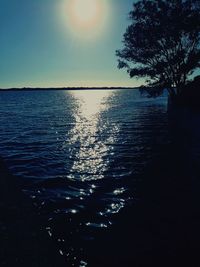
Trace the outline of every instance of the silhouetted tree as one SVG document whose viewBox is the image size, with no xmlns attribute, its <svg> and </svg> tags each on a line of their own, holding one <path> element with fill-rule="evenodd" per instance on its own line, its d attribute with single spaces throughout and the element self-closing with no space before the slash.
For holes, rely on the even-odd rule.
<svg viewBox="0 0 200 267">
<path fill-rule="evenodd" d="M 166 88 L 171 96 L 177 96 L 181 94 L 182 90 L 188 82 L 194 75 L 195 70 L 200 67 L 200 0 L 142 0 L 132 5 L 133 9 L 129 14 L 129 18 L 131 23 L 127 28 L 123 40 L 123 49 L 115 51 L 119 61 L 118 68 L 125 68 L 131 77 L 146 78 L 144 89 L 152 96 L 156 96 L 162 93 L 163 89 Z"/>
</svg>

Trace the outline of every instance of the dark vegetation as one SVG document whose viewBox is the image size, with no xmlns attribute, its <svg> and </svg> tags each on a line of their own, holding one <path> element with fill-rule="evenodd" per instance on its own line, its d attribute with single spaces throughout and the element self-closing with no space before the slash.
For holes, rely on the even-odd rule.
<svg viewBox="0 0 200 267">
<path fill-rule="evenodd" d="M 200 90 L 200 76 L 196 76 L 193 81 L 187 83 L 182 90 L 179 96 L 177 97 L 172 98 L 172 100 L 177 106 L 188 107 L 196 109 L 199 108 Z"/>
<path fill-rule="evenodd" d="M 186 102 L 186 97 L 189 88 L 192 89 L 187 100 L 191 100 L 192 94 L 197 95 L 195 85 L 199 85 L 196 80 L 191 84 L 192 81 L 200 66 L 200 0 L 141 0 L 134 4 L 132 10 L 129 14 L 129 18 L 131 23 L 127 28 L 123 38 L 123 49 L 115 51 L 119 61 L 118 67 L 126 69 L 130 77 L 145 78 L 145 85 L 142 89 L 146 91 L 151 96 L 157 96 L 161 94 L 166 88 L 172 100 L 176 100 L 181 96 L 181 102 Z M 183 101 L 184 96 L 185 100 Z"/>
</svg>

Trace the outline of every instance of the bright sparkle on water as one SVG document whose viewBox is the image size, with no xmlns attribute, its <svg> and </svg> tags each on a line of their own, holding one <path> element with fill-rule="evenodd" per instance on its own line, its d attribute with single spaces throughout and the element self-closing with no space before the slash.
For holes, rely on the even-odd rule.
<svg viewBox="0 0 200 267">
<path fill-rule="evenodd" d="M 75 126 L 71 130 L 66 141 L 71 148 L 71 157 L 73 157 L 73 165 L 70 171 L 68 178 L 72 179 L 76 179 L 76 175 L 79 174 L 79 179 L 83 180 L 95 180 L 103 178 L 103 174 L 108 164 L 102 157 L 106 155 L 111 152 L 112 148 L 110 145 L 110 147 L 106 146 L 105 142 L 97 140 L 97 138 L 105 126 L 101 120 L 100 115 L 103 111 L 106 111 L 109 107 L 106 100 L 112 95 L 112 91 L 101 90 L 89 91 L 72 91 L 70 92 L 76 104 L 76 110 L 74 110 Z M 112 133 L 109 136 L 107 141 L 110 143 L 114 142 L 114 137 L 119 130 L 117 127 L 113 127 Z M 94 192 L 91 188 L 90 193 Z"/>
</svg>

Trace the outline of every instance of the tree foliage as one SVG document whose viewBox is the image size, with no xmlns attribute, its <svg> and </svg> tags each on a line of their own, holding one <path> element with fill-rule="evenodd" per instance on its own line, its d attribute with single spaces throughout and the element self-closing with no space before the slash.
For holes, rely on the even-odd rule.
<svg viewBox="0 0 200 267">
<path fill-rule="evenodd" d="M 127 28 L 123 38 L 123 49 L 115 51 L 118 58 L 118 68 L 125 68 L 131 77 L 146 78 L 146 90 L 152 95 L 160 95 L 165 87 L 171 95 L 179 95 L 182 89 L 193 76 L 195 71 L 200 67 L 200 0 L 141 0 L 134 4 L 129 16 L 131 23 Z"/>
</svg>

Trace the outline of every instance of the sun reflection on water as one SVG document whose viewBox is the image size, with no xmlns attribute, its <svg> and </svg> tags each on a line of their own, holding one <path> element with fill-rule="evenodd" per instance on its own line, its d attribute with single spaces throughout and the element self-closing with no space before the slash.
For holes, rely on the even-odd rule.
<svg viewBox="0 0 200 267">
<path fill-rule="evenodd" d="M 94 118 L 92 119 L 96 119 L 98 114 L 102 111 L 108 108 L 109 108 L 107 102 L 105 101 L 109 98 L 108 97 L 112 95 L 112 91 L 100 90 L 82 90 L 77 91 L 72 91 L 70 92 L 72 95 L 75 101 L 77 101 L 79 104 L 79 109 L 78 111 L 82 118 L 84 117 L 87 121 L 88 120 L 92 117 Z"/>
<path fill-rule="evenodd" d="M 99 90 L 89 91 L 85 90 L 83 91 L 70 91 L 70 92 L 76 104 L 76 110 L 74 110 L 74 114 L 75 124 L 68 135 L 67 141 L 66 141 L 71 148 L 70 151 L 70 158 L 74 161 L 70 171 L 68 178 L 72 179 L 89 180 L 95 180 L 103 178 L 103 174 L 106 169 L 108 162 L 105 158 L 111 151 L 112 147 L 106 145 L 105 139 L 99 139 L 99 136 L 103 135 L 103 131 L 105 127 L 105 121 L 102 123 L 100 114 L 110 108 L 109 107 L 107 100 L 112 95 L 112 91 L 103 91 Z M 119 129 L 113 126 L 113 133 L 107 137 L 106 137 L 110 143 L 113 134 L 115 134 Z"/>
</svg>

